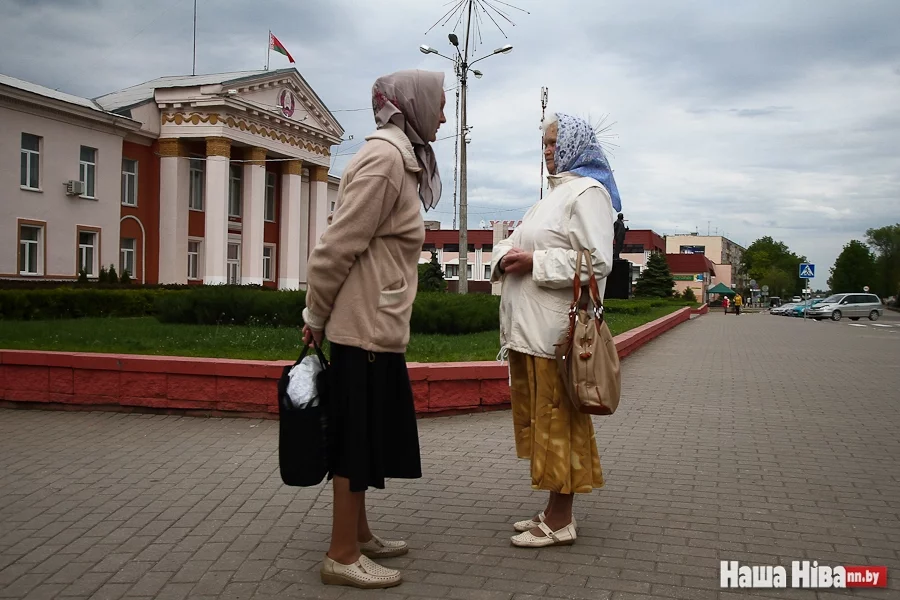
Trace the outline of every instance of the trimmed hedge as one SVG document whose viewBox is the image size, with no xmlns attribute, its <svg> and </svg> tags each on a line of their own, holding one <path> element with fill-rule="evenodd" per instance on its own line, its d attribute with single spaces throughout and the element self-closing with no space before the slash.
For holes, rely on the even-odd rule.
<svg viewBox="0 0 900 600">
<path fill-rule="evenodd" d="M 137 317 L 155 314 L 155 302 L 160 295 L 170 293 L 163 290 L 127 290 L 58 288 L 39 290 L 0 290 L 0 318 L 18 320 L 60 319 L 87 317 Z"/>
<path fill-rule="evenodd" d="M 302 311 L 305 305 L 305 291 L 264 291 L 257 287 L 227 286 L 196 286 L 184 289 L 106 289 L 66 287 L 36 290 L 0 290 L 0 318 L 15 320 L 60 319 L 86 317 L 127 317 L 156 316 L 161 322 L 210 325 L 239 325 L 273 327 L 299 327 L 303 326 Z M 464 334 L 498 330 L 500 296 L 481 294 L 462 295 L 436 292 L 420 292 L 416 298 L 411 319 L 411 331 L 418 334 Z M 609 314 L 641 315 L 661 306 L 687 306 L 692 304 L 681 300 L 656 298 L 627 300 L 611 299 L 604 303 Z"/>
</svg>

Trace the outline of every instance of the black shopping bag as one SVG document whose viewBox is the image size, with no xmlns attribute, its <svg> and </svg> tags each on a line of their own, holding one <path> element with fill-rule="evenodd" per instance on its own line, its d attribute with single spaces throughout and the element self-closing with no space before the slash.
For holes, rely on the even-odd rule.
<svg viewBox="0 0 900 600">
<path fill-rule="evenodd" d="M 328 438 L 327 434 L 328 388 L 327 372 L 328 363 L 321 349 L 316 344 L 315 351 L 323 368 L 317 376 L 317 391 L 319 400 L 317 405 L 298 408 L 293 406 L 287 393 L 290 370 L 302 361 L 309 351 L 309 347 L 305 346 L 300 356 L 293 365 L 285 366 L 278 384 L 279 424 L 279 464 L 281 477 L 285 485 L 305 487 L 314 486 L 320 483 L 328 473 Z"/>
</svg>

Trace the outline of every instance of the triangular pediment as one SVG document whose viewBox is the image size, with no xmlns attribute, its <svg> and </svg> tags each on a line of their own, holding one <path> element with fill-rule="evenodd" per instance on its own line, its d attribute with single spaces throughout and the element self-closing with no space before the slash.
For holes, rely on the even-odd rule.
<svg viewBox="0 0 900 600">
<path fill-rule="evenodd" d="M 236 93 L 229 97 L 235 101 L 245 103 L 269 114 L 275 113 L 289 123 L 293 122 L 304 127 L 316 130 L 326 136 L 338 141 L 345 131 L 309 85 L 295 69 L 284 69 L 259 75 L 254 75 L 239 79 L 222 82 L 223 93 L 233 89 Z"/>
</svg>

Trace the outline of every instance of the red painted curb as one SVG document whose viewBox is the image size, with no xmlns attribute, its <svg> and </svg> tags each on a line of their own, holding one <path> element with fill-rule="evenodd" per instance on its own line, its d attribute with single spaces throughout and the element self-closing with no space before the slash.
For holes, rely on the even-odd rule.
<svg viewBox="0 0 900 600">
<path fill-rule="evenodd" d="M 288 361 L 259 361 L 181 357 L 5 350 L 0 350 L 0 406 L 24 406 L 48 408 L 165 412 L 186 414 L 277 417 L 276 382 Z M 418 415 L 490 411 L 509 405 L 508 371 L 505 363 L 483 361 L 452 363 L 412 363 L 408 365 Z M 707 314 L 708 305 L 696 309 L 686 308 L 614 337 L 620 358 L 626 357 L 648 342 L 690 318 L 692 314 Z"/>
</svg>

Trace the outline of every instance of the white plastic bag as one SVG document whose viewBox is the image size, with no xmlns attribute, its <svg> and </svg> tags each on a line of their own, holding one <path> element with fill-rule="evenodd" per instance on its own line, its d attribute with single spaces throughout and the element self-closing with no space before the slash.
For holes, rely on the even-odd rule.
<svg viewBox="0 0 900 600">
<path fill-rule="evenodd" d="M 322 370 L 321 364 L 316 356 L 305 356 L 301 362 L 293 367 L 289 373 L 289 380 L 287 388 L 287 393 L 293 406 L 299 409 L 317 406 L 319 401 L 316 385 L 316 377 Z"/>
</svg>

